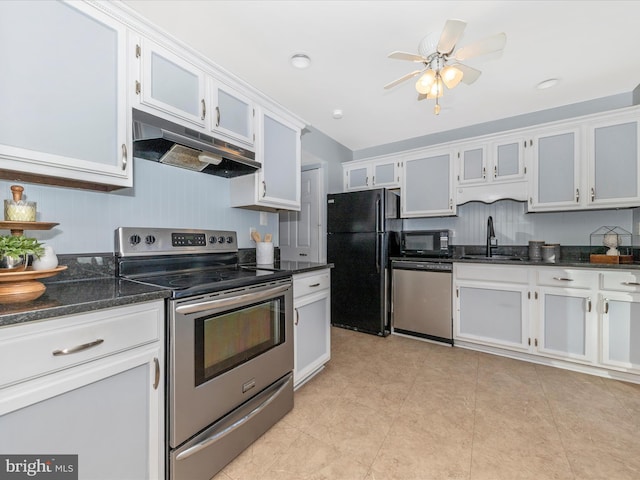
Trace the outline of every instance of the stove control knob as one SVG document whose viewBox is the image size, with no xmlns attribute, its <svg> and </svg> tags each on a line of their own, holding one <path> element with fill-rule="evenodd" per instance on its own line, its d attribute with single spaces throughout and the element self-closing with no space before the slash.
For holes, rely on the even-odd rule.
<svg viewBox="0 0 640 480">
<path fill-rule="evenodd" d="M 148 245 L 151 245 L 155 243 L 156 241 L 156 240 L 155 236 L 151 235 L 147 235 L 145 239 L 145 243 Z"/>
<path fill-rule="evenodd" d="M 209 243 L 214 244 L 217 242 L 217 238 L 215 236 L 211 236 L 210 238 L 209 236 Z"/>
<path fill-rule="evenodd" d="M 230 244 L 233 243 L 233 238 L 232 236 L 228 236 L 226 239 L 226 243 Z"/>
<path fill-rule="evenodd" d="M 139 235 L 135 234 L 129 237 L 130 244 L 133 246 L 134 246 L 140 243 L 141 242 L 141 238 Z"/>
<path fill-rule="evenodd" d="M 224 244 L 223 243 L 225 242 L 225 238 L 223 236 L 219 236 L 217 239 L 218 243 Z"/>
</svg>

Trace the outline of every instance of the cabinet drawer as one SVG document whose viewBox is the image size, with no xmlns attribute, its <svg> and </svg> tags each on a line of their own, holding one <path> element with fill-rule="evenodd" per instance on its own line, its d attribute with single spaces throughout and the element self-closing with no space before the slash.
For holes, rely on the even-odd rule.
<svg viewBox="0 0 640 480">
<path fill-rule="evenodd" d="M 319 292 L 319 291 L 330 288 L 330 272 L 327 268 L 320 273 L 316 272 L 312 272 L 301 274 L 293 275 L 293 286 L 294 298 L 298 298 L 305 295 Z"/>
<path fill-rule="evenodd" d="M 601 274 L 601 288 L 604 290 L 609 290 L 629 292 L 640 292 L 640 272 L 624 271 L 617 272 L 606 272 Z"/>
<path fill-rule="evenodd" d="M 454 265 L 454 279 L 475 280 L 489 282 L 515 283 L 528 284 L 528 273 L 529 269 L 525 266 L 500 266 L 480 264 L 471 265 L 458 263 Z"/>
<path fill-rule="evenodd" d="M 537 284 L 544 286 L 575 288 L 582 288 L 586 289 L 597 288 L 598 273 L 593 271 L 572 269 L 568 269 L 548 267 L 542 267 L 537 270 Z"/>
<path fill-rule="evenodd" d="M 0 387 L 26 380 L 133 348 L 140 345 L 160 340 L 161 336 L 164 303 L 160 301 L 64 317 L 23 325 L 6 327 L 0 331 L 0 364 L 12 367 L 0 369 Z"/>
</svg>

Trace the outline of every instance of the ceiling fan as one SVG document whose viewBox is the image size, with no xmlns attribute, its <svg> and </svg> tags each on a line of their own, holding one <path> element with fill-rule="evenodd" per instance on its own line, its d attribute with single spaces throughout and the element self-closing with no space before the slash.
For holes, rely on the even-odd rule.
<svg viewBox="0 0 640 480">
<path fill-rule="evenodd" d="M 455 50 L 457 43 L 462 36 L 466 25 L 464 21 L 451 19 L 446 21 L 444 28 L 439 38 L 432 33 L 424 37 L 418 45 L 418 54 L 396 51 L 391 53 L 387 56 L 394 59 L 405 60 L 423 64 L 422 68 L 409 73 L 385 85 L 384 89 L 389 89 L 407 80 L 420 75 L 416 85 L 419 101 L 425 98 L 436 100 L 434 111 L 436 115 L 440 113 L 440 106 L 438 100 L 443 94 L 444 88 L 452 89 L 460 83 L 471 84 L 479 78 L 481 71 L 458 62 L 489 53 L 501 51 L 506 43 L 506 33 L 500 33 L 486 38 L 470 45 Z"/>
</svg>

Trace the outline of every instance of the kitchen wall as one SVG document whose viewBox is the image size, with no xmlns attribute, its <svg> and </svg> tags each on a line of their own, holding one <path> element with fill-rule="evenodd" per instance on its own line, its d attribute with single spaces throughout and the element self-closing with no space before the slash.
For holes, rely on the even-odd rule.
<svg viewBox="0 0 640 480">
<path fill-rule="evenodd" d="M 318 160 L 323 163 L 326 168 L 327 182 L 327 193 L 338 193 L 343 191 L 343 177 L 342 162 L 353 160 L 353 152 L 343 145 L 337 142 L 323 133 L 311 127 L 307 127 L 303 131 L 302 139 L 303 163 L 305 163 L 305 152 L 311 159 L 306 163 L 314 163 Z"/>
<path fill-rule="evenodd" d="M 639 209 L 628 209 L 568 212 L 525 213 L 526 203 L 509 200 L 504 200 L 489 204 L 472 202 L 457 207 L 458 217 L 407 219 L 403 220 L 403 228 L 407 230 L 430 229 L 449 229 L 454 232 L 453 243 L 457 245 L 484 245 L 486 241 L 487 218 L 491 215 L 494 221 L 494 226 L 499 245 L 527 245 L 529 240 L 543 240 L 549 243 L 577 246 L 590 246 L 590 234 L 602 226 L 617 226 L 632 232 L 632 225 L 637 225 L 638 221 L 633 220 L 634 216 L 640 217 Z"/>
<path fill-rule="evenodd" d="M 266 213 L 267 226 L 260 226 L 260 212 L 230 207 L 230 184 L 228 179 L 134 158 L 134 187 L 109 193 L 80 190 L 23 183 L 26 199 L 37 202 L 37 221 L 58 222 L 58 226 L 49 231 L 26 231 L 27 235 L 41 240 L 52 246 L 57 253 L 67 254 L 112 252 L 114 248 L 114 230 L 120 226 L 130 226 L 220 229 L 238 231 L 239 248 L 255 248 L 249 236 L 251 226 L 263 233 L 272 233 L 277 239 L 278 227 L 278 216 L 274 213 Z M 10 184 L 19 183 L 2 180 L 0 184 L 0 198 L 10 198 Z"/>
</svg>

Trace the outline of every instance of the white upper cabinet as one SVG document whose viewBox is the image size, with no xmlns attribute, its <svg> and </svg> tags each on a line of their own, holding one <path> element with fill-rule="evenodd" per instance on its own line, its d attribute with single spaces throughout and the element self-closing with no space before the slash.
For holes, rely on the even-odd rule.
<svg viewBox="0 0 640 480">
<path fill-rule="evenodd" d="M 580 157 L 580 129 L 576 128 L 561 129 L 556 128 L 549 131 L 542 132 L 533 136 L 533 149 L 532 170 L 529 185 L 529 211 L 535 211 L 579 208 L 586 195 L 580 184 L 581 172 Z"/>
<path fill-rule="evenodd" d="M 0 168 L 3 178 L 103 190 L 132 186 L 131 137 L 131 112 L 127 101 L 126 50 L 127 29 L 99 4 L 56 2 L 0 2 L 0 63 L 3 67 L 0 95 Z"/>
<path fill-rule="evenodd" d="M 405 158 L 401 179 L 401 215 L 403 218 L 456 215 L 453 184 L 453 154 L 450 148 L 432 149 L 413 153 Z"/>
<path fill-rule="evenodd" d="M 400 182 L 402 166 L 401 156 L 396 155 L 388 157 L 380 157 L 363 161 L 350 162 L 343 164 L 344 184 L 344 192 L 350 191 L 377 188 L 396 188 L 400 187 Z"/>
<path fill-rule="evenodd" d="M 526 200 L 525 157 L 527 142 L 522 135 L 502 135 L 489 137 L 460 145 L 456 145 L 456 156 L 458 173 L 456 177 L 457 183 L 456 197 L 458 205 L 472 201 L 480 201 L 488 203 L 503 199 Z"/>
<path fill-rule="evenodd" d="M 250 146 L 254 146 L 254 125 L 255 111 L 253 102 L 247 97 L 231 88 L 214 80 L 211 76 L 209 79 L 211 104 L 213 109 L 211 119 L 211 129 L 235 140 L 238 140 Z"/>
<path fill-rule="evenodd" d="M 258 127 L 256 134 L 257 158 L 262 164 L 262 168 L 254 174 L 231 178 L 231 206 L 270 211 L 281 209 L 290 210 L 300 210 L 301 172 L 301 126 L 294 123 L 266 110 L 259 108 L 257 113 L 259 118 Z"/>
<path fill-rule="evenodd" d="M 201 127 L 205 127 L 210 113 L 206 98 L 206 77 L 205 72 L 168 49 L 147 39 L 140 39 L 135 47 L 137 56 L 142 59 L 141 81 L 135 86 L 139 91 L 138 99 L 143 109 L 159 115 L 170 120 L 184 120 Z"/>
<path fill-rule="evenodd" d="M 611 115 L 589 123 L 587 138 L 588 143 L 587 150 L 589 157 L 589 166 L 588 201 L 590 206 L 598 208 L 606 207 L 635 206 L 640 205 L 640 170 L 638 165 L 639 143 L 639 116 L 637 112 L 620 115 Z"/>
<path fill-rule="evenodd" d="M 532 160 L 533 177 L 529 184 L 528 211 L 551 211 L 581 209 L 595 209 L 640 206 L 640 169 L 638 164 L 640 148 L 640 126 L 638 109 L 633 107 L 604 115 L 595 115 L 554 125 L 534 135 L 534 156 Z"/>
</svg>

